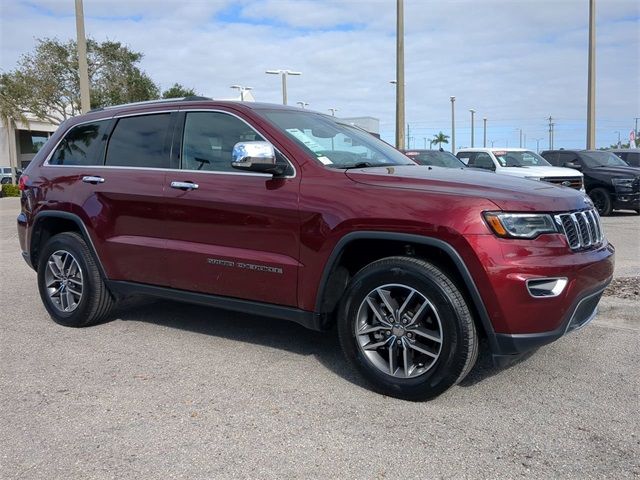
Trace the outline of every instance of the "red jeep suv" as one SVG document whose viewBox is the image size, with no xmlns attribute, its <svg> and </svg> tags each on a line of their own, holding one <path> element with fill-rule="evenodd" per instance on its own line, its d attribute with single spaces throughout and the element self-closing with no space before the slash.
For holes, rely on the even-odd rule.
<svg viewBox="0 0 640 480">
<path fill-rule="evenodd" d="M 198 97 L 103 108 L 64 122 L 20 177 L 22 211 L 17 222 L 24 259 L 36 270 L 41 299 L 55 322 L 77 328 L 106 320 L 118 299 L 127 294 L 143 294 L 289 320 L 319 331 L 336 325 L 346 358 L 378 392 L 413 400 L 432 398 L 463 379 L 475 363 L 480 338 L 485 338 L 496 361 L 504 361 L 554 340 L 590 321 L 614 268 L 614 249 L 606 240 L 596 211 L 587 197 L 574 189 L 482 172 L 418 165 L 376 137 L 328 115 L 276 105 L 223 102 Z"/>
</svg>

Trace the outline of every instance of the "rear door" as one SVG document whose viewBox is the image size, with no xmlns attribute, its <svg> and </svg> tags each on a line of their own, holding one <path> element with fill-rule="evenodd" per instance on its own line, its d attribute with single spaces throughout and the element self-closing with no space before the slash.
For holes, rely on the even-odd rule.
<svg viewBox="0 0 640 480">
<path fill-rule="evenodd" d="M 61 188 L 72 186 L 73 201 L 67 208 L 83 219 L 109 279 L 160 285 L 169 285 L 165 256 L 163 188 L 165 175 L 169 165 L 170 132 L 176 114 L 162 113 L 130 116 L 89 123 L 75 127 L 60 144 L 49 161 L 50 168 L 64 167 Z"/>
<path fill-rule="evenodd" d="M 168 262 L 174 288 L 290 306 L 297 306 L 297 286 L 300 226 L 298 207 L 299 178 L 287 160 L 280 153 L 278 160 L 290 166 L 287 177 L 274 179 L 271 175 L 239 171 L 231 168 L 231 155 L 234 144 L 244 141 L 260 141 L 266 139 L 245 120 L 233 113 L 224 111 L 189 111 L 181 113 L 175 135 L 174 152 L 181 168 L 170 171 L 165 183 L 167 214 L 165 234 L 168 240 Z"/>
</svg>

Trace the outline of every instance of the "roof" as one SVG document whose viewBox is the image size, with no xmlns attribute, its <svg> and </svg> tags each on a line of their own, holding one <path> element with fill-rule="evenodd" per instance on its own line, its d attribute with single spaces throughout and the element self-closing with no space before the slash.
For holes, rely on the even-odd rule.
<svg viewBox="0 0 640 480">
<path fill-rule="evenodd" d="M 493 152 L 498 151 L 517 152 L 532 151 L 531 149 L 525 148 L 498 147 L 489 147 L 491 148 L 483 147 L 469 147 L 465 148 L 461 148 L 456 151 L 461 152 Z"/>
</svg>

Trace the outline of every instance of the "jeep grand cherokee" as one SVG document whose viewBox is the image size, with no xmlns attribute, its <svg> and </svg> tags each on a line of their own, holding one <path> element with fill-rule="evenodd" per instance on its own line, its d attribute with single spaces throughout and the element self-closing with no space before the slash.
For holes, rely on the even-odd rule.
<svg viewBox="0 0 640 480">
<path fill-rule="evenodd" d="M 605 237 L 598 215 L 587 197 L 579 191 L 550 184 L 462 169 L 420 166 L 379 139 L 328 115 L 276 105 L 222 102 L 197 98 L 104 108 L 66 121 L 35 157 L 20 180 L 22 210 L 17 222 L 24 259 L 35 269 L 41 298 L 52 319 L 65 326 L 82 327 L 106 320 L 121 295 L 138 293 L 290 320 L 319 331 L 335 324 L 347 360 L 381 393 L 414 400 L 432 398 L 463 379 L 475 364 L 480 336 L 485 338 L 496 360 L 504 360 L 550 342 L 590 321 L 613 271 L 614 250 Z"/>
</svg>

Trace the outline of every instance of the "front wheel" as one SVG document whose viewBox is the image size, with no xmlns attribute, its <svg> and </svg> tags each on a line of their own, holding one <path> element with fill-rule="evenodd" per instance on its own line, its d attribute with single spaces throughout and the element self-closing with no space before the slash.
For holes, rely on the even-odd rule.
<svg viewBox="0 0 640 480">
<path fill-rule="evenodd" d="M 611 214 L 612 210 L 612 203 L 611 198 L 609 194 L 606 189 L 602 188 L 595 188 L 589 192 L 589 196 L 592 200 L 598 212 L 602 216 L 607 216 Z"/>
<path fill-rule="evenodd" d="M 378 392 L 409 400 L 425 400 L 437 396 L 463 379 L 475 364 L 478 351 L 478 339 L 471 314 L 462 294 L 452 281 L 440 269 L 423 260 L 409 257 L 390 257 L 372 263 L 358 272 L 351 281 L 340 305 L 338 327 L 341 345 L 347 359 Z"/>
</svg>

